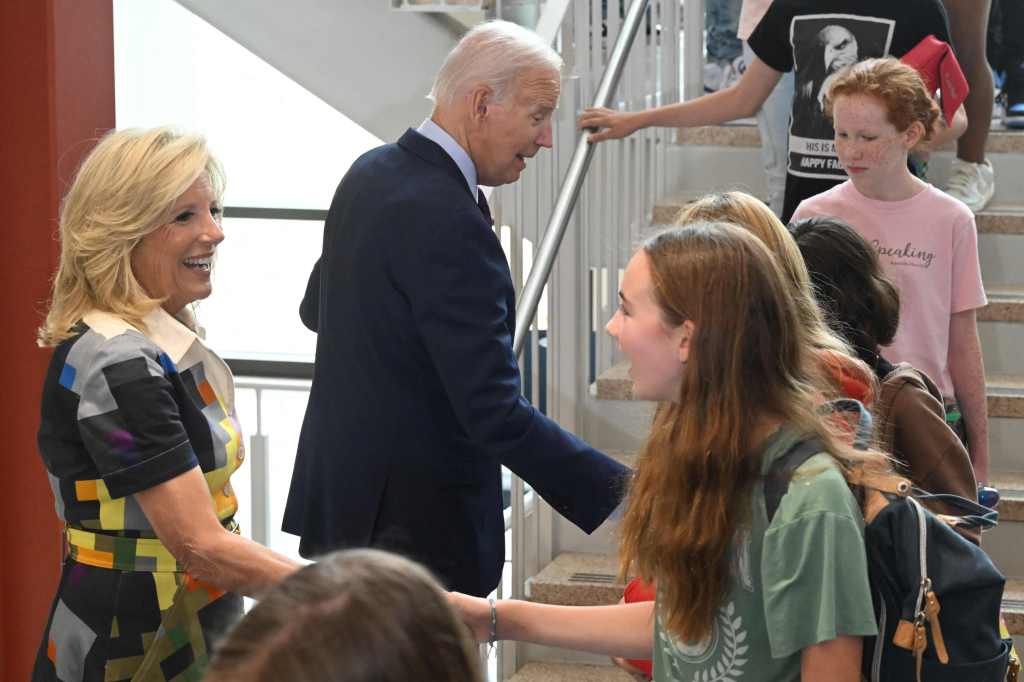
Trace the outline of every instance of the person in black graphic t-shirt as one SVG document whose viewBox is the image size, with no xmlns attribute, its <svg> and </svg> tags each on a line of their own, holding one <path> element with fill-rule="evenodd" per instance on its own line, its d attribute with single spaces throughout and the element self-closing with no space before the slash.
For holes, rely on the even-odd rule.
<svg viewBox="0 0 1024 682">
<path fill-rule="evenodd" d="M 623 137 L 648 126 L 687 127 L 717 124 L 754 115 L 785 71 L 795 71 L 796 89 L 791 116 L 790 155 L 782 220 L 788 220 L 799 203 L 846 180 L 847 175 L 838 162 L 834 149 L 832 125 L 821 110 L 820 95 L 828 78 L 838 70 L 858 60 L 889 55 L 899 58 L 930 34 L 948 43 L 949 33 L 945 11 L 938 0 L 775 0 L 748 40 L 755 56 L 738 83 L 731 88 L 692 100 L 638 112 L 619 112 L 601 108 L 585 110 L 579 120 L 579 127 L 599 129 L 589 137 L 592 142 Z M 967 125 L 962 107 L 951 126 L 937 134 L 930 146 L 937 147 L 958 136 Z"/>
</svg>

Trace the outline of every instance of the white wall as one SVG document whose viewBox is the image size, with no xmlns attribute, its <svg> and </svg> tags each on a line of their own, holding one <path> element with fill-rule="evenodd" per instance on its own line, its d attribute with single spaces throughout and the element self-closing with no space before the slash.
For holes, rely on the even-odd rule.
<svg viewBox="0 0 1024 682">
<path fill-rule="evenodd" d="M 416 125 L 430 112 L 430 102 L 425 99 L 439 65 L 459 38 L 451 23 L 431 14 L 390 10 L 390 0 L 177 0 L 180 4 L 197 14 L 376 136 L 389 142 L 397 138 L 407 127 Z"/>
</svg>

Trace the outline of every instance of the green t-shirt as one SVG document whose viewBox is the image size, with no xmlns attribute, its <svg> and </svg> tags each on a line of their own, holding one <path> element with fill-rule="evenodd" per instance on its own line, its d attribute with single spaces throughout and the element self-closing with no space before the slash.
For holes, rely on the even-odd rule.
<svg viewBox="0 0 1024 682">
<path fill-rule="evenodd" d="M 755 484 L 751 497 L 751 525 L 739 532 L 730 557 L 731 587 L 717 613 L 710 638 L 700 643 L 682 643 L 663 629 L 660 617 L 655 618 L 653 675 L 655 682 L 722 682 L 733 681 L 784 682 L 800 680 L 800 656 L 802 648 L 843 635 L 867 636 L 876 634 L 864 544 L 862 513 L 841 472 L 828 454 L 817 454 L 797 469 L 769 527 L 762 483 Z M 763 456 L 762 473 L 797 441 L 797 435 L 784 427 L 767 440 Z"/>
</svg>

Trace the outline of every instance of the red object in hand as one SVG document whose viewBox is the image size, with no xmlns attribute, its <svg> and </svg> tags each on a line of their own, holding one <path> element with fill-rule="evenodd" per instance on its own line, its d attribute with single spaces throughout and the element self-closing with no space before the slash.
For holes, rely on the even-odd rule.
<svg viewBox="0 0 1024 682">
<path fill-rule="evenodd" d="M 633 578 L 627 585 L 624 591 L 623 597 L 624 603 L 629 603 L 649 601 L 655 601 L 656 595 L 656 590 L 654 586 L 646 583 L 637 578 Z M 640 659 L 627 659 L 627 662 L 644 673 L 650 679 L 652 676 L 652 661 Z"/>
<path fill-rule="evenodd" d="M 933 95 L 937 90 L 941 91 L 941 105 L 943 114 L 947 123 L 951 123 L 955 113 L 966 98 L 969 91 L 969 85 L 950 45 L 938 39 L 933 35 L 929 35 L 901 58 L 901 62 L 916 69 L 923 79 L 928 89 Z"/>
</svg>

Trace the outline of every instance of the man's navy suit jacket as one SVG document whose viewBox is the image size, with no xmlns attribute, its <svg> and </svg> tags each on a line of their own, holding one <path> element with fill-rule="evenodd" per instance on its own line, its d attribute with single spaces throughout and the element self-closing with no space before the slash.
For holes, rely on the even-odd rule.
<svg viewBox="0 0 1024 682">
<path fill-rule="evenodd" d="M 507 262 L 498 240 L 457 165 L 441 147 L 411 129 L 396 143 L 377 148 L 360 157 L 341 181 L 328 214 L 321 258 L 314 268 L 301 310 L 304 321 L 318 333 L 314 376 L 284 518 L 284 531 L 302 536 L 300 552 L 308 557 L 343 547 L 372 546 L 395 550 L 427 564 L 451 589 L 484 596 L 498 584 L 505 556 L 500 470 L 502 463 L 528 482 L 554 508 L 588 533 L 600 525 L 620 501 L 628 470 L 543 416 L 522 397 L 519 370 L 512 349 L 515 315 L 514 290 Z"/>
</svg>

